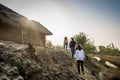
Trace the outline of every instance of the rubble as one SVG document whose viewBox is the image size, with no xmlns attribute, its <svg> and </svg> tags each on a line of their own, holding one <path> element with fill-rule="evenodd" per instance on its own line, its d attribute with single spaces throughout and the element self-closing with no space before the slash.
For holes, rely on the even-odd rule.
<svg viewBox="0 0 120 80">
<path fill-rule="evenodd" d="M 12 42 L 13 41 L 6 41 L 0 40 L 0 80 L 96 80 L 100 79 L 99 76 L 99 75 L 104 77 L 103 73 L 101 71 L 104 67 L 98 64 L 97 63 L 97 62 L 92 60 L 92 58 L 90 59 L 89 57 L 86 61 L 85 59 L 85 75 L 80 75 L 78 74 L 75 60 L 72 59 L 70 54 L 69 51 L 66 55 L 66 52 L 64 50 L 47 48 L 40 47 L 36 46 L 32 46 L 31 44 L 25 45 L 20 44 Z"/>
<path fill-rule="evenodd" d="M 67 60 L 63 60 L 66 58 L 71 58 L 66 55 L 66 54 L 62 56 L 60 55 L 65 53 L 62 52 L 62 53 L 58 51 L 53 51 L 49 49 L 48 50 L 44 48 L 36 50 L 38 51 L 37 53 L 39 54 L 35 54 L 35 48 L 30 45 L 23 45 L 16 43 L 15 43 L 11 41 L 0 41 L 0 80 L 62 80 L 60 79 L 65 80 L 67 79 L 72 80 L 78 79 L 79 80 L 79 76 L 76 75 L 77 71 L 74 72 L 74 68 L 72 69 L 71 69 L 73 66 L 72 62 Z M 67 62 L 66 64 L 64 63 L 63 62 L 63 61 Z M 70 65 L 72 66 L 69 66 Z"/>
</svg>

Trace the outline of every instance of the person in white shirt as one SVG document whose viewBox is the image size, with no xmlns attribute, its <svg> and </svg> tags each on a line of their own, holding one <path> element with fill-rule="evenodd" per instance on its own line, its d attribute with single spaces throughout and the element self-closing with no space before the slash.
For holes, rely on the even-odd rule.
<svg viewBox="0 0 120 80">
<path fill-rule="evenodd" d="M 76 49 L 76 58 L 78 71 L 78 74 L 80 74 L 80 65 L 81 67 L 83 75 L 84 73 L 84 66 L 83 68 L 84 60 L 85 56 L 84 51 L 80 45 L 78 45 L 78 47 Z"/>
</svg>

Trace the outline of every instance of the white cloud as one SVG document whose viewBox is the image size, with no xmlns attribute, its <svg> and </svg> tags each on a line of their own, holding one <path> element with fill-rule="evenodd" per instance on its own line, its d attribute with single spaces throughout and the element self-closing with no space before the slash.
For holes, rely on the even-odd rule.
<svg viewBox="0 0 120 80">
<path fill-rule="evenodd" d="M 47 37 L 47 39 L 51 40 L 54 44 L 57 44 L 62 45 L 64 36 L 68 36 L 68 38 L 72 37 L 74 35 L 79 33 L 80 32 L 84 32 L 89 35 L 90 35 L 90 37 L 94 38 L 96 46 L 97 45 L 101 45 L 99 44 L 106 45 L 110 43 L 114 43 L 120 50 L 120 36 L 119 38 L 120 30 L 120 25 L 119 21 L 120 19 L 116 18 L 115 15 L 114 15 L 108 11 L 106 11 L 94 6 L 98 6 L 96 5 L 95 5 L 87 3 L 88 4 L 81 2 L 83 3 L 79 3 L 79 1 L 76 5 L 76 1 L 74 4 L 74 0 L 68 1 L 67 0 L 61 1 L 57 1 L 51 0 L 53 1 L 45 0 L 47 1 L 37 0 L 38 1 L 30 0 L 11 0 L 7 1 L 4 0 L 0 1 L 0 2 L 4 4 L 10 8 L 27 17 L 38 21 L 41 23 L 51 31 L 52 31 L 54 35 L 52 36 Z"/>
</svg>

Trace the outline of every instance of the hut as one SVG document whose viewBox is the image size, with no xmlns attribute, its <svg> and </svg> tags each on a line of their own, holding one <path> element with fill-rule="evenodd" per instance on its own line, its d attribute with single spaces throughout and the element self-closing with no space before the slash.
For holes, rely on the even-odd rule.
<svg viewBox="0 0 120 80">
<path fill-rule="evenodd" d="M 0 40 L 3 40 L 12 41 L 24 44 L 31 43 L 31 44 L 36 46 L 36 45 L 38 46 L 45 47 L 46 39 L 46 35 L 52 35 L 52 33 L 42 25 L 38 22 L 33 20 L 30 20 L 27 18 L 12 10 L 8 8 L 1 4 L 0 5 Z"/>
</svg>

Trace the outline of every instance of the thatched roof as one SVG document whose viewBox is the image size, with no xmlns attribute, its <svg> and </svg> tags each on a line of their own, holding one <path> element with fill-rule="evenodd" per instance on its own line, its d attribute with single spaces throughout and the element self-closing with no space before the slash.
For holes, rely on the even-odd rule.
<svg viewBox="0 0 120 80">
<path fill-rule="evenodd" d="M 24 28 L 28 28 L 36 30 L 46 35 L 52 35 L 52 33 L 42 25 L 40 23 L 33 20 L 29 20 L 29 19 L 21 15 L 6 7 L 1 4 L 0 5 L 0 24 L 5 25 L 10 25 L 16 27 Z"/>
</svg>

